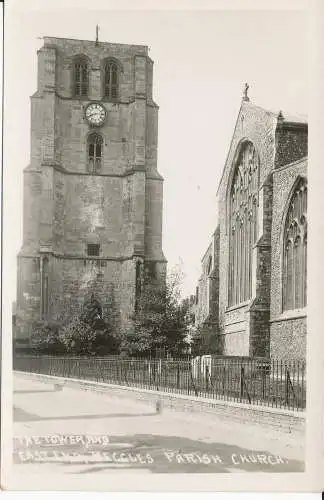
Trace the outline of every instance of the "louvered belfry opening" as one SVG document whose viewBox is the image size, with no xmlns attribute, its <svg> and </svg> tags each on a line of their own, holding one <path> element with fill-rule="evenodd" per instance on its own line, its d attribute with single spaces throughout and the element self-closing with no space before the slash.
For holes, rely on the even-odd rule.
<svg viewBox="0 0 324 500">
<path fill-rule="evenodd" d="M 84 58 L 80 58 L 75 61 L 74 66 L 74 93 L 75 97 L 87 97 L 88 93 L 89 80 L 88 73 L 88 61 Z"/>
<path fill-rule="evenodd" d="M 113 61 L 107 61 L 104 67 L 104 95 L 107 99 L 114 100 L 118 99 L 119 95 L 119 69 L 117 63 Z"/>
</svg>

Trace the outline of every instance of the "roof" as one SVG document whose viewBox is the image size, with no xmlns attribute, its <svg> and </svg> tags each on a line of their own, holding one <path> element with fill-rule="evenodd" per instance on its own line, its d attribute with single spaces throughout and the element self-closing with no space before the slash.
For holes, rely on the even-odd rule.
<svg viewBox="0 0 324 500">
<path fill-rule="evenodd" d="M 205 258 L 212 249 L 212 242 L 211 240 L 207 248 L 204 253 L 202 259 L 201 257 L 201 262 L 202 264 Z"/>
<path fill-rule="evenodd" d="M 282 112 L 284 118 L 284 122 L 295 123 L 307 124 L 308 122 L 308 116 L 305 114 L 295 115 L 287 114 L 286 112 Z"/>
<path fill-rule="evenodd" d="M 256 105 L 250 101 L 248 101 L 248 104 L 254 107 L 272 115 L 273 115 L 276 119 L 281 111 L 283 118 L 284 122 L 295 123 L 303 123 L 307 124 L 308 122 L 308 116 L 307 114 L 299 113 L 289 113 L 280 109 L 277 110 L 265 108 L 261 106 Z"/>
<path fill-rule="evenodd" d="M 95 39 L 91 40 L 77 39 L 61 37 L 44 36 L 40 38 L 44 39 L 44 45 L 48 45 L 51 44 L 55 45 L 55 42 L 68 41 L 76 44 L 83 43 L 91 44 L 101 46 L 114 46 L 131 48 L 131 49 L 144 51 L 146 54 L 148 51 L 148 45 L 142 44 L 131 44 L 111 42 L 99 40 L 97 43 Z"/>
</svg>

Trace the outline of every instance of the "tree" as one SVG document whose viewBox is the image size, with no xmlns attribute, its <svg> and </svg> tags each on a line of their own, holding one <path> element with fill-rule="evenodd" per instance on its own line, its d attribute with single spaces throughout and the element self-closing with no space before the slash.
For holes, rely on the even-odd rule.
<svg viewBox="0 0 324 500">
<path fill-rule="evenodd" d="M 154 355 L 159 351 L 163 351 L 170 352 L 176 355 L 181 353 L 185 345 L 187 311 L 180 301 L 180 287 L 182 276 L 181 272 L 176 268 L 167 277 L 166 283 L 162 283 L 155 279 L 148 279 L 145 283 L 138 304 L 138 308 L 136 313 L 133 318 L 134 322 L 134 328 L 127 331 L 122 338 L 121 351 L 127 355 Z"/>
<path fill-rule="evenodd" d="M 86 300 L 83 307 L 83 310 L 80 316 L 80 320 L 89 325 L 94 329 L 100 328 L 104 326 L 104 322 L 102 312 L 102 308 L 100 303 L 95 297 L 93 293 L 88 301 Z"/>
<path fill-rule="evenodd" d="M 197 328 L 192 337 L 191 352 L 194 356 L 199 356 L 209 354 L 214 354 L 221 355 L 223 351 L 222 338 L 218 331 L 217 327 L 215 325 L 206 323 L 202 325 Z"/>
<path fill-rule="evenodd" d="M 115 354 L 119 353 L 120 338 L 112 333 L 111 323 L 113 315 L 111 307 L 110 313 L 104 316 L 100 302 L 92 294 L 89 301 L 85 302 L 81 319 L 90 326 L 95 331 L 96 335 L 93 344 L 93 351 L 97 354 L 101 355 L 110 354 Z"/>
<path fill-rule="evenodd" d="M 103 317 L 103 311 L 100 303 L 95 297 L 93 293 L 89 300 L 85 301 L 81 315 L 75 318 L 70 322 L 61 330 L 60 335 L 61 342 L 64 344 L 68 352 L 80 355 L 88 355 L 95 354 L 99 355 L 112 354 L 117 354 L 119 351 L 119 341 L 112 333 L 108 319 Z"/>
<path fill-rule="evenodd" d="M 93 345 L 96 337 L 96 333 L 91 326 L 83 321 L 79 318 L 74 318 L 71 322 L 64 326 L 60 331 L 60 340 L 65 347 L 67 352 L 71 354 L 78 355 L 89 355 L 93 353 Z"/>
</svg>

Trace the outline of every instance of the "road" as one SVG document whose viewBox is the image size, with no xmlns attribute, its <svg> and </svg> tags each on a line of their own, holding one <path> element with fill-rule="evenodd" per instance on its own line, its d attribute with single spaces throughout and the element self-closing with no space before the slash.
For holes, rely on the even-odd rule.
<svg viewBox="0 0 324 500">
<path fill-rule="evenodd" d="M 200 414 L 163 409 L 161 414 L 156 413 L 155 405 L 143 402 L 64 387 L 62 391 L 55 391 L 54 385 L 14 375 L 14 471 L 21 473 L 100 474 L 112 472 L 159 473 L 289 472 L 300 472 L 304 470 L 302 440 L 297 436 L 256 426 L 225 421 L 211 414 Z"/>
</svg>

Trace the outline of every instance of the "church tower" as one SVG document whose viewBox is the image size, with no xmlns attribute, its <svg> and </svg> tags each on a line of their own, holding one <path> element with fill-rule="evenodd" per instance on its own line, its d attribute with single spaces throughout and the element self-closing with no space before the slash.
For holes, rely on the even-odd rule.
<svg viewBox="0 0 324 500">
<path fill-rule="evenodd" d="M 159 280 L 165 279 L 166 262 L 162 249 L 162 214 L 163 180 L 157 169 L 158 107 L 152 96 L 153 62 L 149 57 L 147 46 L 45 37 L 43 46 L 38 52 L 38 85 L 36 93 L 31 97 L 31 162 L 24 171 L 23 240 L 18 257 L 16 339 L 17 345 L 29 342 L 33 324 L 41 322 L 62 322 L 80 313 L 85 300 L 93 294 L 101 303 L 103 311 L 113 319 L 114 329 L 118 332 L 130 327 L 146 271 Z"/>
</svg>

